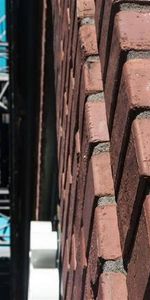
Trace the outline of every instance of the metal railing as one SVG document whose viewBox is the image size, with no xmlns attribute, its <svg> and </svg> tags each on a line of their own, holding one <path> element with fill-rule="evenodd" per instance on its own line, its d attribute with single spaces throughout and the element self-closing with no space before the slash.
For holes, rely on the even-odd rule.
<svg viewBox="0 0 150 300">
<path fill-rule="evenodd" d="M 9 84 L 8 67 L 8 44 L 6 41 L 6 17 L 4 14 L 0 19 L 0 109 L 7 111 L 7 107 L 3 102 L 3 98 L 5 95 L 7 91 Z"/>
<path fill-rule="evenodd" d="M 7 108 L 8 101 L 7 97 L 8 93 L 7 92 L 9 84 L 8 63 L 8 46 L 6 32 L 6 17 L 5 12 L 6 14 L 5 4 L 5 0 L 3 0 L 3 2 L 1 12 L 2 16 L 0 18 L 0 114 L 2 114 L 1 119 L 2 120 L 1 127 L 4 125 L 5 126 L 3 122 L 3 113 L 8 113 L 8 106 Z M 5 245 L 10 245 L 10 206 L 9 193 L 8 188 L 4 188 L 0 187 L 0 246 Z M 2 176 L 1 173 L 1 168 L 0 171 L 0 176 Z M 3 140 L 1 140 L 1 143 L 3 143 Z"/>
<path fill-rule="evenodd" d="M 4 14 L 0 19 L 0 41 L 6 40 L 6 17 Z"/>
<path fill-rule="evenodd" d="M 0 247 L 3 246 L 10 246 L 10 206 L 9 193 L 8 189 L 1 188 L 0 191 Z"/>
</svg>

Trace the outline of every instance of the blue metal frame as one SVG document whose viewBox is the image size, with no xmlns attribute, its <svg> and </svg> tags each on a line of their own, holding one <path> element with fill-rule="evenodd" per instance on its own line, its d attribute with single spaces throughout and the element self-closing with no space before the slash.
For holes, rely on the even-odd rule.
<svg viewBox="0 0 150 300">
<path fill-rule="evenodd" d="M 4 72 L 7 71 L 7 48 L 6 44 L 7 40 L 6 29 L 6 5 L 5 0 L 0 0 L 0 72 Z"/>
<path fill-rule="evenodd" d="M 4 93 L 8 86 L 7 82 L 4 79 L 3 75 L 7 75 L 8 73 L 8 46 L 7 42 L 6 25 L 6 0 L 0 0 L 0 75 L 2 75 L 2 84 L 0 88 L 0 94 L 2 99 Z M 5 209 L 3 213 L 3 198 L 3 197 L 0 190 L 0 204 L 2 207 L 2 211 L 0 208 L 0 247 L 3 246 L 10 246 L 10 217 L 4 214 L 5 213 Z M 2 91 L 1 89 L 2 87 Z"/>
</svg>

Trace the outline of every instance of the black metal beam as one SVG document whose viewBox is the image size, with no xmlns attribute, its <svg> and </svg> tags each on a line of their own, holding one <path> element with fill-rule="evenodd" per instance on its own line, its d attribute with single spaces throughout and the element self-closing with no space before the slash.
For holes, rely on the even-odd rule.
<svg viewBox="0 0 150 300">
<path fill-rule="evenodd" d="M 57 154 L 57 149 L 56 126 L 56 97 L 55 92 L 54 69 L 53 41 L 54 30 L 53 32 L 52 9 L 51 1 L 47 1 L 46 18 L 45 46 L 45 55 L 44 78 L 43 103 L 43 119 L 42 142 L 42 152 L 41 171 L 40 194 L 40 199 L 39 220 L 51 220 L 54 228 L 57 223 L 57 214 L 58 192 L 58 184 L 57 179 L 58 175 Z"/>
<path fill-rule="evenodd" d="M 12 243 L 11 264 L 11 277 L 12 279 L 11 300 L 27 300 L 29 261 L 29 250 L 30 220 L 35 219 L 37 201 L 36 197 L 37 183 L 39 188 L 39 211 L 38 218 L 41 220 L 52 220 L 55 224 L 56 216 L 56 208 L 58 199 L 57 186 L 57 156 L 56 133 L 55 91 L 54 84 L 54 68 L 53 47 L 52 43 L 53 39 L 52 14 L 51 9 L 51 1 L 46 1 L 47 7 L 44 7 L 44 1 L 36 0 L 29 0 L 25 1 L 19 0 L 7 0 L 8 24 L 8 35 L 10 55 L 10 115 L 11 119 L 10 134 L 10 156 L 11 218 L 11 239 Z M 42 160 L 39 163 L 38 159 L 39 127 L 39 123 L 41 96 L 41 88 L 42 86 L 43 99 L 41 149 Z M 37 171 L 40 163 L 40 182 L 37 182 Z M 43 23 L 43 14 L 44 8 L 46 11 L 46 24 Z M 44 60 L 43 59 L 43 41 L 45 49 Z M 45 35 L 45 40 L 43 40 L 43 31 Z"/>
<path fill-rule="evenodd" d="M 11 300 L 27 300 L 28 285 L 29 249 L 30 221 L 35 216 L 36 194 L 37 153 L 39 121 L 40 97 L 41 60 L 41 46 L 42 24 L 43 1 L 37 0 L 29 0 L 25 1 L 19 0 L 8 0 L 8 5 L 7 9 L 8 15 L 8 34 L 10 46 L 10 113 L 11 117 L 10 144 L 10 167 L 11 207 L 11 240 L 12 244 L 11 263 L 11 275 L 12 281 Z"/>
</svg>

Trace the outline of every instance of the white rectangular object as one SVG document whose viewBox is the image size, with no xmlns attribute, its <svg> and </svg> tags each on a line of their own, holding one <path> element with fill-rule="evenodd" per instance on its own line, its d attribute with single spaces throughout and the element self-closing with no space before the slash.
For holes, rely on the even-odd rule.
<svg viewBox="0 0 150 300">
<path fill-rule="evenodd" d="M 59 274 L 58 269 L 35 269 L 31 267 L 30 270 L 29 292 L 28 300 L 58 300 L 59 298 Z"/>
<path fill-rule="evenodd" d="M 33 221 L 31 224 L 30 246 L 31 260 L 31 262 L 34 268 L 56 268 L 57 245 L 57 232 L 52 232 L 51 222 L 47 222 Z"/>
</svg>

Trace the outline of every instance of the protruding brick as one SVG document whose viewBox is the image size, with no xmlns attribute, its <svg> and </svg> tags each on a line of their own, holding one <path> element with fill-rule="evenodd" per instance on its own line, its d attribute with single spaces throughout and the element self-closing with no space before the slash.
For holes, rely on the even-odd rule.
<svg viewBox="0 0 150 300">
<path fill-rule="evenodd" d="M 95 17 L 96 21 L 97 36 L 98 40 L 100 57 L 101 57 L 102 67 L 102 73 L 104 76 L 105 65 L 107 68 L 107 59 L 109 54 L 112 36 L 113 26 L 115 15 L 118 11 L 122 10 L 128 10 L 126 11 L 133 10 L 144 10 L 144 5 L 148 4 L 149 6 L 149 0 L 144 1 L 144 4 L 143 6 L 142 0 L 129 0 L 125 1 L 119 0 L 109 0 L 105 1 L 101 0 L 96 0 L 96 7 L 95 11 L 96 11 Z"/>
<path fill-rule="evenodd" d="M 69 149 L 70 155 L 73 162 L 73 147 L 75 140 L 75 129 L 76 129 L 78 125 L 77 123 L 78 117 L 77 118 L 78 105 L 79 105 L 78 101 L 79 97 L 79 93 L 81 77 L 81 72 L 82 68 L 81 59 L 80 44 L 78 40 L 78 45 L 77 49 L 76 58 L 75 77 L 75 85 L 72 104 L 71 110 L 70 125 L 68 129 L 68 137 L 70 142 Z"/>
<path fill-rule="evenodd" d="M 102 101 L 92 101 L 92 97 L 91 96 L 91 101 L 87 101 L 85 105 L 85 119 L 87 127 L 88 139 L 89 143 L 105 142 L 109 141 L 109 135 L 108 130 L 106 117 L 105 102 L 101 100 Z M 94 100 L 94 95 L 93 98 Z"/>
<path fill-rule="evenodd" d="M 144 114 L 143 112 L 143 119 L 142 116 L 138 120 L 138 117 L 133 123 L 133 138 L 135 142 L 136 152 L 140 176 L 150 176 L 150 117 L 148 114 L 148 119 L 146 113 Z"/>
<path fill-rule="evenodd" d="M 93 300 L 94 298 L 93 290 L 92 287 L 90 279 L 89 271 L 87 267 L 86 278 L 86 280 L 84 288 L 84 294 L 83 292 L 84 296 L 83 294 L 83 300 L 88 300 L 86 299 L 90 300 Z"/>
<path fill-rule="evenodd" d="M 149 273 L 150 267 L 150 195 L 147 195 L 145 198 L 142 211 L 140 218 L 139 223 L 137 226 L 137 232 L 135 237 L 135 241 L 130 261 L 128 267 L 127 278 L 127 282 L 129 297 L 129 299 L 149 299 L 150 291 Z"/>
<path fill-rule="evenodd" d="M 71 299 L 75 300 L 78 299 L 82 299 L 82 297 L 84 289 L 85 283 L 85 279 L 87 263 L 85 255 L 85 249 L 84 238 L 83 231 L 81 228 L 80 235 L 80 240 L 77 255 L 78 258 L 77 263 L 77 267 L 75 275 L 75 279 L 73 293 L 73 298 Z"/>
<path fill-rule="evenodd" d="M 99 257 L 105 259 L 103 260 L 108 260 L 112 259 L 113 260 L 121 257 L 121 250 L 119 232 L 118 226 L 117 215 L 116 204 L 111 204 L 113 205 L 102 205 L 97 207 L 95 213 L 96 222 L 97 236 L 98 247 Z"/>
<path fill-rule="evenodd" d="M 77 0 L 77 17 L 80 19 L 87 17 L 93 17 L 95 12 L 95 7 L 94 0 Z"/>
<path fill-rule="evenodd" d="M 101 67 L 99 59 L 99 57 L 95 57 L 95 59 L 87 60 L 85 64 L 84 65 L 83 73 L 84 71 L 85 88 L 85 92 L 86 94 L 93 93 L 101 91 L 103 91 L 103 85 L 101 75 Z"/>
<path fill-rule="evenodd" d="M 121 176 L 125 153 L 128 141 L 128 137 L 130 133 L 131 124 L 137 113 L 145 109 L 150 109 L 150 59 L 134 59 L 128 61 L 124 64 L 121 82 L 118 97 L 115 115 L 112 132 L 111 139 L 111 154 L 113 173 L 115 185 L 117 189 L 118 181 Z"/>
<path fill-rule="evenodd" d="M 102 27 L 103 16 L 104 6 L 108 4 L 102 0 L 95 0 L 95 22 L 96 26 L 97 40 L 99 46 L 100 35 Z M 103 50 L 105 49 L 101 49 L 101 53 Z M 108 19 L 108 16 L 107 17 Z"/>
<path fill-rule="evenodd" d="M 74 153 L 73 168 L 73 180 L 70 193 L 69 205 L 68 218 L 67 234 L 68 238 L 68 243 L 69 249 L 70 251 L 71 239 L 73 231 L 73 223 L 75 211 L 76 203 L 77 199 L 77 195 L 76 188 L 78 180 L 78 172 L 77 157 L 76 153 Z"/>
<path fill-rule="evenodd" d="M 64 260 L 63 258 L 62 272 L 62 280 L 64 295 L 64 297 L 67 289 L 67 283 L 69 271 L 70 270 L 69 259 L 68 243 L 67 239 L 66 241 L 65 245 Z"/>
<path fill-rule="evenodd" d="M 100 277 L 99 287 L 98 298 L 96 299 L 105 300 L 122 300 L 120 299 L 127 300 L 128 298 L 128 296 L 126 284 L 126 277 L 125 275 L 120 273 L 115 273 L 111 272 L 109 273 L 103 273 Z"/>
<path fill-rule="evenodd" d="M 94 217 L 92 232 L 91 236 L 90 247 L 88 261 L 88 270 L 90 282 L 94 285 L 96 284 L 97 280 L 98 279 L 101 272 L 101 267 L 99 261 L 98 245 L 97 240 L 97 230 L 96 221 Z"/>
<path fill-rule="evenodd" d="M 62 237 L 62 253 L 64 252 L 64 248 L 67 236 L 68 221 L 68 217 L 70 204 L 70 193 L 72 182 L 71 166 L 70 163 L 70 155 L 68 158 L 68 165 L 66 177 L 65 188 L 64 205 L 64 214 L 63 218 L 64 218 L 63 222 Z"/>
<path fill-rule="evenodd" d="M 146 187 L 147 181 L 150 176 L 150 130 L 149 132 L 150 124 L 150 118 L 136 118 L 133 123 L 126 157 L 124 165 L 124 169 L 119 192 L 117 201 L 118 217 L 121 241 L 123 251 L 124 259 L 127 263 L 129 258 L 133 239 L 135 232 L 139 216 L 142 210 L 143 196 Z"/>
<path fill-rule="evenodd" d="M 93 176 L 94 186 L 95 195 L 99 196 L 114 195 L 114 190 L 112 177 L 110 161 L 110 156 L 109 152 L 105 152 L 95 155 L 93 155 L 91 159 L 92 169 L 92 174 L 89 176 Z"/>
<path fill-rule="evenodd" d="M 89 165 L 88 172 L 86 186 L 84 201 L 83 216 L 83 221 L 85 233 L 86 248 L 88 245 L 88 243 L 90 235 L 91 235 L 90 230 L 92 216 L 94 212 L 94 208 L 96 205 L 97 199 L 100 197 L 108 195 L 114 195 L 113 181 L 112 178 L 110 163 L 110 157 L 109 152 L 106 152 L 91 156 L 91 160 Z"/>
<path fill-rule="evenodd" d="M 105 85 L 105 97 L 106 101 L 107 113 L 110 131 L 112 126 L 115 108 L 116 108 L 116 103 L 122 70 L 123 64 L 127 58 L 128 52 L 132 50 L 137 51 L 150 51 L 150 37 L 149 32 L 150 16 L 149 12 L 142 12 L 144 11 L 139 12 L 134 10 L 129 10 L 127 11 L 122 11 L 117 14 L 115 18 L 111 48 L 108 65 L 107 74 Z"/>
<path fill-rule="evenodd" d="M 87 25 L 82 25 L 79 30 L 79 34 L 81 43 L 82 54 L 84 58 L 85 58 L 91 55 L 95 55 L 98 54 L 97 43 L 96 38 L 96 34 L 95 27 L 94 25 L 86 24 Z"/>
<path fill-rule="evenodd" d="M 99 142 L 108 142 L 109 140 L 108 130 L 107 125 L 106 118 L 105 105 L 104 100 L 101 99 L 101 94 L 94 94 L 89 97 L 88 100 L 85 105 L 83 134 L 80 161 L 80 168 L 78 184 L 77 195 L 76 207 L 75 222 L 76 231 L 79 232 L 81 224 L 81 220 L 83 208 L 83 203 L 85 191 L 85 187 L 89 158 L 91 154 L 91 152 L 95 144 Z"/>
<path fill-rule="evenodd" d="M 90 56 L 86 61 L 83 66 L 82 73 L 80 89 L 79 100 L 79 105 L 80 109 L 79 110 L 79 129 L 81 140 L 82 140 L 83 121 L 84 117 L 84 110 L 87 96 L 93 94 L 98 93 L 103 91 L 103 86 L 101 77 L 100 64 L 99 58 L 96 56 Z"/>
<path fill-rule="evenodd" d="M 71 240 L 71 248 L 70 263 L 70 267 L 68 277 L 67 287 L 66 296 L 66 300 L 68 300 L 72 299 L 73 288 L 75 275 L 76 267 L 77 263 L 76 258 L 76 251 L 77 251 L 76 247 L 76 243 L 74 234 L 73 233 Z"/>
</svg>

